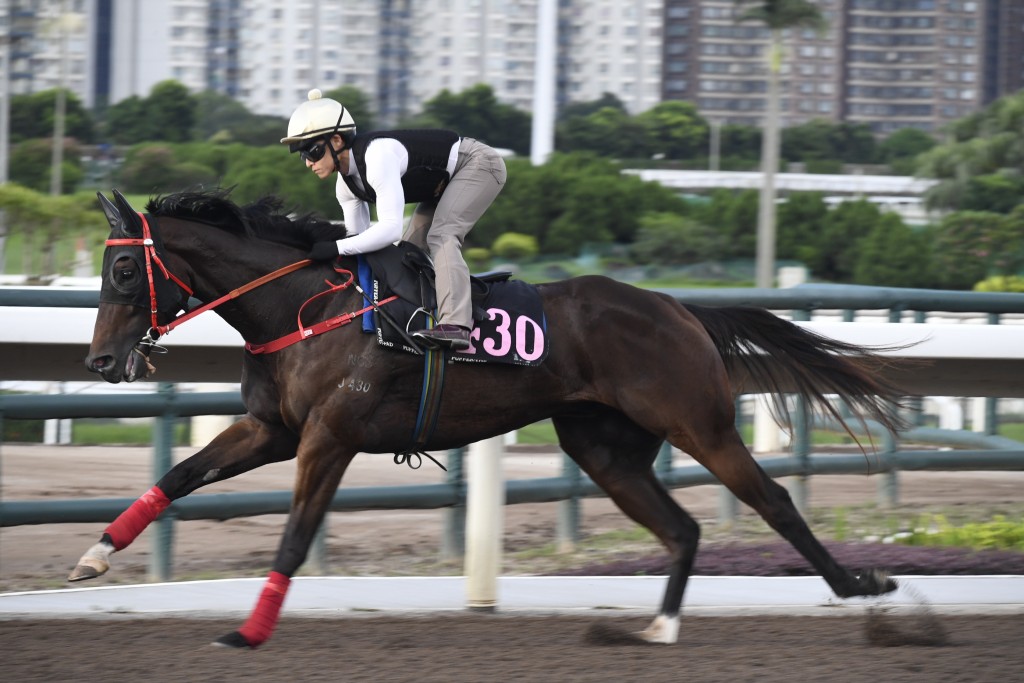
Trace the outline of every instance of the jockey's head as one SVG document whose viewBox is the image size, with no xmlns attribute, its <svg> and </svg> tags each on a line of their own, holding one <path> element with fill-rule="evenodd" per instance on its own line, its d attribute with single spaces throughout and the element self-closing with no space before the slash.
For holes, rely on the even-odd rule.
<svg viewBox="0 0 1024 683">
<path fill-rule="evenodd" d="M 338 154 L 349 148 L 356 132 L 356 125 L 350 112 L 340 103 L 335 100 L 323 97 L 320 89 L 313 89 L 308 92 L 308 100 L 297 107 L 290 117 L 286 137 L 281 139 L 281 143 L 289 145 L 290 152 L 299 152 L 303 161 L 318 162 L 329 150 L 335 163 L 335 168 L 340 168 Z M 336 148 L 330 141 L 335 134 L 341 137 L 341 145 Z"/>
</svg>

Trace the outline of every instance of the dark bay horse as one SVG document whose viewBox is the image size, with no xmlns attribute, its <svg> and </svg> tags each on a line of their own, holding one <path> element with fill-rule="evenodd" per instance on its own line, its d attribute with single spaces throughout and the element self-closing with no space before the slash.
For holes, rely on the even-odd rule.
<svg viewBox="0 0 1024 683">
<path fill-rule="evenodd" d="M 879 595 L 896 589 L 895 582 L 875 570 L 856 575 L 838 564 L 813 535 L 786 492 L 757 465 L 735 429 L 734 397 L 742 380 L 774 394 L 793 391 L 817 409 L 841 419 L 829 396 L 843 398 L 861 416 L 898 430 L 900 392 L 873 372 L 882 359 L 868 349 L 817 336 L 760 308 L 683 306 L 672 298 L 601 277 L 591 276 L 538 285 L 548 323 L 549 355 L 539 366 L 447 363 L 438 421 L 425 449 L 453 449 L 551 417 L 561 446 L 628 516 L 651 531 L 671 554 L 671 569 L 658 615 L 640 637 L 659 644 L 677 642 L 681 604 L 698 545 L 700 528 L 657 480 L 651 468 L 663 440 L 690 454 L 800 552 L 840 597 Z M 305 560 L 308 548 L 349 463 L 357 453 L 395 453 L 409 450 L 424 378 L 423 358 L 382 349 L 373 335 L 347 324 L 271 353 L 244 355 L 241 392 L 248 413 L 196 454 L 175 466 L 107 528 L 100 541 L 82 557 L 68 580 L 90 579 L 107 571 L 111 554 L 126 547 L 172 502 L 201 487 L 270 463 L 298 458 L 292 506 L 273 566 L 251 616 L 240 628 L 216 641 L 230 647 L 258 647 L 272 635 L 291 577 Z M 349 257 L 330 264 L 299 263 L 311 242 L 338 237 L 336 227 L 312 217 L 289 218 L 272 198 L 239 208 L 223 191 L 175 194 L 149 201 L 146 214 L 136 213 L 116 190 L 114 203 L 99 196 L 112 229 L 104 259 L 100 306 L 86 366 L 110 383 L 145 378 L 154 338 L 192 298 L 220 303 L 214 310 L 250 344 L 262 344 L 296 332 L 298 310 L 307 324 L 366 308 L 365 300 L 349 286 L 312 298 L 357 269 Z M 283 268 L 290 271 L 245 294 L 247 284 Z"/>
</svg>

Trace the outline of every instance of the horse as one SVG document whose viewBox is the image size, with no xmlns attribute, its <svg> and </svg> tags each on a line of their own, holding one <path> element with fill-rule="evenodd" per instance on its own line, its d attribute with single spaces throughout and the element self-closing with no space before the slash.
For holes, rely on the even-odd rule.
<svg viewBox="0 0 1024 683">
<path fill-rule="evenodd" d="M 281 200 L 270 196 L 243 206 L 235 203 L 225 189 L 152 196 L 141 214 L 115 189 L 113 202 L 97 193 L 111 229 L 104 255 L 100 301 L 85 368 L 111 383 L 141 380 L 152 370 L 150 355 L 162 333 L 202 310 L 213 309 L 248 342 L 240 377 L 246 414 L 193 455 L 172 468 L 106 528 L 99 542 L 87 550 L 67 579 L 93 579 L 109 570 L 112 554 L 126 548 L 170 503 L 202 487 L 270 463 L 297 459 L 292 503 L 272 567 L 251 614 L 241 626 L 212 644 L 238 648 L 258 648 L 272 636 L 291 577 L 299 568 L 347 468 L 358 453 L 410 453 L 426 372 L 423 357 L 386 349 L 357 325 L 327 324 L 384 307 L 362 288 L 350 287 L 357 264 L 350 256 L 326 264 L 304 258 L 312 242 L 339 237 L 339 227 L 313 215 L 288 215 Z M 444 384 L 435 424 L 422 445 L 424 450 L 453 449 L 551 418 L 560 446 L 627 516 L 653 533 L 671 557 L 667 583 L 653 622 L 636 636 L 649 643 L 677 643 L 682 601 L 700 538 L 700 527 L 660 483 L 652 466 L 664 441 L 692 456 L 802 554 L 838 597 L 877 596 L 897 589 L 893 578 L 874 568 L 858 574 L 840 565 L 812 533 L 783 486 L 769 478 L 749 452 L 735 426 L 735 397 L 746 382 L 779 397 L 789 391 L 804 399 L 807 409 L 844 419 L 832 396 L 844 400 L 858 418 L 876 420 L 894 432 L 903 427 L 900 409 L 904 394 L 876 372 L 885 361 L 878 348 L 853 345 L 818 335 L 758 307 L 699 307 L 602 276 L 583 276 L 536 285 L 547 322 L 548 356 L 537 365 L 453 363 L 444 350 Z M 271 353 L 255 352 L 280 338 L 289 343 Z M 182 314 L 191 299 L 204 304 Z"/>
</svg>

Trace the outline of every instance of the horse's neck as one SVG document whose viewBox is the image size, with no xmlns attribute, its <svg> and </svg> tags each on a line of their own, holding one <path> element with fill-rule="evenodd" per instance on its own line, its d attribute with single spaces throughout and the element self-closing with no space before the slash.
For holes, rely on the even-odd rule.
<svg viewBox="0 0 1024 683">
<path fill-rule="evenodd" d="M 194 297 L 205 303 L 210 303 L 225 295 L 247 287 L 266 276 L 303 259 L 302 252 L 264 241 L 249 239 L 212 228 L 203 228 L 184 239 L 166 239 L 168 247 L 188 264 L 193 276 Z M 270 280 L 217 306 L 214 310 L 249 342 L 262 342 L 294 330 L 299 308 L 314 295 L 327 289 L 323 269 L 313 265 Z M 338 297 L 326 296 L 311 302 L 307 314 L 314 316 Z"/>
</svg>

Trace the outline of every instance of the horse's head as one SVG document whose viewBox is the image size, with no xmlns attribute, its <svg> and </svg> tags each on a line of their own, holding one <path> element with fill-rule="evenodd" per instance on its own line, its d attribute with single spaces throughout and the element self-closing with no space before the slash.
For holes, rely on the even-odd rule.
<svg viewBox="0 0 1024 683">
<path fill-rule="evenodd" d="M 147 376 L 152 369 L 147 360 L 159 335 L 159 326 L 168 323 L 186 305 L 189 293 L 185 285 L 172 275 L 165 265 L 162 242 L 151 220 L 136 212 L 118 191 L 114 190 L 114 203 L 98 192 L 99 200 L 111 228 L 103 260 L 99 308 L 92 341 L 85 363 L 89 371 L 99 373 L 107 382 L 134 381 Z"/>
</svg>

